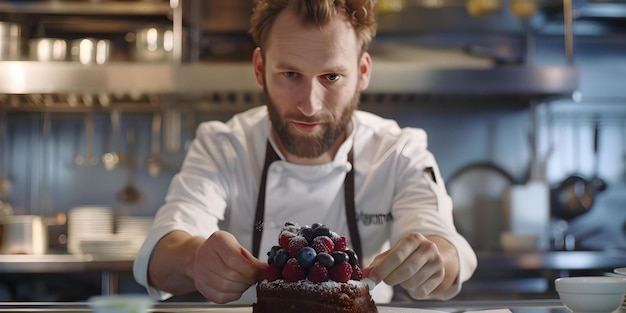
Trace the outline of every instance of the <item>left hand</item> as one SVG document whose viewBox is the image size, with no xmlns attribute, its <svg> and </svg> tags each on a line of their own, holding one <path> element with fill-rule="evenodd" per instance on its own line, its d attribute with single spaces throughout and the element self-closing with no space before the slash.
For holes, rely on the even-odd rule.
<svg viewBox="0 0 626 313">
<path fill-rule="evenodd" d="M 382 280 L 389 285 L 399 285 L 407 290 L 412 297 L 416 299 L 422 299 L 426 298 L 440 287 L 446 275 L 444 260 L 436 242 L 419 233 L 409 233 L 405 235 L 390 249 L 377 256 L 372 263 L 372 264 L 363 270 L 365 277 L 368 277 L 378 283 Z"/>
</svg>

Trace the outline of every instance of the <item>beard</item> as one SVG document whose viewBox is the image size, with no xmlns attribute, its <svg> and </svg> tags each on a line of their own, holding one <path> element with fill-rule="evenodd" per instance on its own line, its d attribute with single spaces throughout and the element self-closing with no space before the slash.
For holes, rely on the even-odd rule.
<svg viewBox="0 0 626 313">
<path fill-rule="evenodd" d="M 298 114 L 293 114 L 285 116 L 280 115 L 266 87 L 264 87 L 264 93 L 266 98 L 269 115 L 272 126 L 285 150 L 289 153 L 297 157 L 304 158 L 315 158 L 330 150 L 332 146 L 336 143 L 338 139 L 347 129 L 350 123 L 353 112 L 357 109 L 360 98 L 360 92 L 357 88 L 353 97 L 337 117 L 327 112 L 311 117 Z M 295 132 L 290 130 L 287 120 L 291 119 L 311 123 L 319 123 L 321 127 L 321 131 L 311 134 L 304 134 Z"/>
</svg>

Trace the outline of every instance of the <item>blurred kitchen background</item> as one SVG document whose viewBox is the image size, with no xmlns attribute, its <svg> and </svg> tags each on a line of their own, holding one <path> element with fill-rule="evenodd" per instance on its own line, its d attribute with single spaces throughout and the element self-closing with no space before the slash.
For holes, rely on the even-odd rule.
<svg viewBox="0 0 626 313">
<path fill-rule="evenodd" d="M 424 128 L 455 204 L 457 226 L 479 253 L 479 269 L 459 298 L 543 297 L 553 292 L 552 278 L 573 273 L 603 273 L 626 264 L 626 41 L 626 3 L 617 0 L 378 0 L 379 32 L 371 47 L 374 63 L 372 86 L 363 95 L 361 108 L 397 120 L 400 125 Z M 254 46 L 246 31 L 254 0 L 110 1 L 0 1 L 0 217 L 2 221 L 0 267 L 0 300 L 81 300 L 98 293 L 144 293 L 131 278 L 132 257 L 152 217 L 163 201 L 170 179 L 178 170 L 198 123 L 207 120 L 226 120 L 235 113 L 263 103 L 262 94 L 254 82 L 249 59 Z"/>
</svg>

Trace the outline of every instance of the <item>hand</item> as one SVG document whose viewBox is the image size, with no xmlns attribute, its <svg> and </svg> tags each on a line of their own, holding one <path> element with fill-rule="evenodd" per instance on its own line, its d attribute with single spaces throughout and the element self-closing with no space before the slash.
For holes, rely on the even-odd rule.
<svg viewBox="0 0 626 313">
<path fill-rule="evenodd" d="M 377 283 L 383 281 L 390 285 L 399 285 L 408 291 L 411 296 L 416 299 L 424 299 L 437 290 L 444 280 L 446 273 L 443 257 L 439 251 L 438 245 L 432 240 L 419 233 L 409 233 L 404 236 L 390 249 L 377 256 L 374 260 L 371 265 L 364 269 L 364 276 L 373 280 Z"/>
<path fill-rule="evenodd" d="M 196 289 L 209 300 L 219 304 L 225 303 L 239 299 L 243 293 L 252 285 L 262 279 L 264 271 L 267 265 L 257 259 L 248 251 L 241 246 L 233 235 L 224 231 L 217 231 L 210 236 L 196 251 L 194 265 L 194 281 Z"/>
</svg>

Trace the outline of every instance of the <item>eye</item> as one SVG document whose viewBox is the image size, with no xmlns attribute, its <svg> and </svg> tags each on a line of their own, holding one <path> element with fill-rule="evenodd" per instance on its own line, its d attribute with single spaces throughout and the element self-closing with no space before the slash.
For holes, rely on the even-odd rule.
<svg viewBox="0 0 626 313">
<path fill-rule="evenodd" d="M 337 81 L 341 76 L 338 74 L 327 74 L 326 77 L 327 80 L 330 81 Z"/>
<path fill-rule="evenodd" d="M 284 71 L 283 76 L 287 78 L 292 78 L 296 77 L 296 73 L 294 72 L 285 72 Z"/>
</svg>

